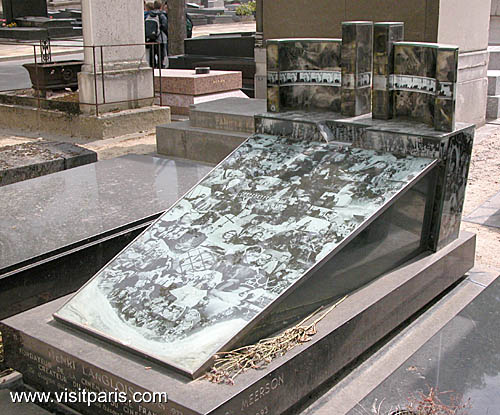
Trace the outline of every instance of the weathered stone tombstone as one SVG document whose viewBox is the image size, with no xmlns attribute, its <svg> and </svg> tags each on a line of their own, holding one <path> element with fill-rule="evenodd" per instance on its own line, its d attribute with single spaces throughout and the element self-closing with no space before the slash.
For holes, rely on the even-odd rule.
<svg viewBox="0 0 500 415">
<path fill-rule="evenodd" d="M 147 63 L 145 58 L 143 1 L 139 0 L 123 2 L 112 0 L 104 2 L 91 0 L 83 0 L 82 7 L 84 42 L 84 63 L 78 75 L 78 101 L 67 105 L 52 101 L 40 100 L 34 105 L 21 105 L 13 111 L 12 107 L 0 103 L 0 113 L 4 117 L 9 128 L 27 130 L 34 130 L 47 133 L 82 138 L 101 139 L 150 129 L 160 124 L 170 122 L 170 111 L 167 106 L 154 106 L 153 70 Z M 75 68 L 46 65 L 42 74 L 50 73 L 57 87 L 64 86 L 56 80 L 60 77 L 75 75 Z M 34 29 L 38 34 L 41 30 L 46 41 L 51 31 L 59 27 L 45 29 L 35 27 L 22 29 Z M 74 79 L 70 78 L 71 88 L 77 88 Z M 40 49 L 45 52 L 48 44 L 42 43 Z M 51 25 L 59 19 L 46 19 Z M 50 61 L 50 54 L 44 53 L 44 58 Z M 27 19 L 33 24 L 40 19 Z M 4 28 L 7 32 L 13 28 Z"/>
<path fill-rule="evenodd" d="M 89 388 L 95 392 L 121 390 L 130 400 L 111 404 L 73 405 L 85 414 L 109 413 L 113 406 L 120 414 L 149 411 L 156 414 L 282 414 L 469 271 L 474 262 L 474 236 L 458 234 L 474 130 L 472 125 L 462 125 L 450 132 L 440 132 L 417 121 L 399 119 L 373 120 L 366 105 L 371 85 L 371 59 L 356 52 L 358 42 L 369 50 L 371 22 L 347 23 L 347 46 L 355 51 L 340 60 L 340 86 L 332 72 L 338 72 L 337 58 L 322 51 L 339 47 L 339 40 L 302 39 L 269 41 L 269 58 L 275 61 L 269 72 L 269 113 L 256 116 L 256 132 L 71 298 L 60 299 L 2 322 L 7 363 L 24 373 L 26 382 L 41 390 Z M 259 371 L 249 370 L 240 374 L 234 386 L 215 384 L 199 378 L 210 368 L 216 355 L 292 326 L 322 305 L 333 304 L 346 295 L 350 296 L 333 313 L 326 316 L 310 341 L 273 360 Z M 168 392 L 169 403 L 153 404 L 131 402 L 133 392 Z M 331 111 L 332 107 L 348 113 L 363 113 L 354 117 Z M 325 87 L 320 101 L 310 92 Z M 298 54 L 300 61 L 288 59 Z"/>
<path fill-rule="evenodd" d="M 13 22 L 16 18 L 28 16 L 39 16 L 46 17 L 48 16 L 47 9 L 47 0 L 2 0 L 4 17 L 7 23 Z"/>
</svg>

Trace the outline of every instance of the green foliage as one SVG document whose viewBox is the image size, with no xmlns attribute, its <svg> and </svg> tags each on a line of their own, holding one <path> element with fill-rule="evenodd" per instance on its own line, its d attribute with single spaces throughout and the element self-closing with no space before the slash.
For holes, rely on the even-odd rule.
<svg viewBox="0 0 500 415">
<path fill-rule="evenodd" d="M 254 15 L 256 10 L 256 1 L 248 1 L 250 2 L 240 5 L 236 10 L 236 15 L 241 16 L 247 16 Z"/>
</svg>

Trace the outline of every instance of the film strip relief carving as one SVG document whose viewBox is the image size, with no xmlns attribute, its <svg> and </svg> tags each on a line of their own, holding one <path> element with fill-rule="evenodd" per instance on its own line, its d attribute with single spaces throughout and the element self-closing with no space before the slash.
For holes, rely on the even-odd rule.
<svg viewBox="0 0 500 415">
<path fill-rule="evenodd" d="M 277 86 L 311 85 L 337 86 L 341 86 L 341 71 L 321 71 L 317 70 L 311 71 L 303 71 L 299 70 L 296 71 L 268 72 L 267 77 L 268 85 Z"/>
<path fill-rule="evenodd" d="M 452 82 L 438 82 L 437 85 L 437 95 L 439 98 L 446 99 L 454 99 L 455 96 L 456 84 Z"/>
<path fill-rule="evenodd" d="M 346 89 L 371 88 L 371 81 L 372 75 L 369 71 L 365 73 L 357 74 L 345 74 L 342 78 L 342 87 Z"/>
<path fill-rule="evenodd" d="M 391 75 L 388 80 L 389 85 L 389 89 L 405 91 L 417 92 L 434 95 L 436 94 L 437 87 L 437 83 L 436 79 L 418 76 L 404 75 Z"/>
<path fill-rule="evenodd" d="M 315 110 L 336 112 L 340 111 L 341 83 L 341 39 L 272 39 L 267 41 L 267 103 L 268 111 L 275 112 L 302 110 L 317 111 Z"/>
<path fill-rule="evenodd" d="M 389 90 L 398 90 L 415 91 L 435 95 L 443 99 L 454 99 L 455 83 L 451 82 L 438 82 L 436 79 L 416 76 L 400 75 L 394 75 L 384 76 L 376 75 L 373 80 L 373 89 L 382 91 Z"/>
<path fill-rule="evenodd" d="M 415 42 L 394 42 L 394 73 L 388 77 L 386 85 L 390 90 L 394 91 L 393 116 L 410 118 L 433 126 L 436 130 L 449 132 L 455 130 L 455 111 L 458 51 L 459 47 Z M 385 87 L 382 79 L 376 79 L 376 88 Z"/>
</svg>

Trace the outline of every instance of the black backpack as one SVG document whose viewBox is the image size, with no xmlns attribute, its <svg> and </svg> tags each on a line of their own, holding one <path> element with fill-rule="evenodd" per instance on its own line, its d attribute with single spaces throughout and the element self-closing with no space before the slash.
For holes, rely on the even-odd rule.
<svg viewBox="0 0 500 415">
<path fill-rule="evenodd" d="M 149 13 L 145 20 L 145 36 L 146 42 L 157 42 L 159 38 L 160 34 L 160 23 L 158 14 Z"/>
<path fill-rule="evenodd" d="M 192 38 L 192 34 L 193 24 L 191 17 L 186 13 L 186 30 L 187 38 Z"/>
</svg>

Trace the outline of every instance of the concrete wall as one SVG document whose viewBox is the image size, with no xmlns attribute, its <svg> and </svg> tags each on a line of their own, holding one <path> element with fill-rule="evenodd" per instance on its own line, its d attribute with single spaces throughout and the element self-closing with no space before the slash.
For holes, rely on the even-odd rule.
<svg viewBox="0 0 500 415">
<path fill-rule="evenodd" d="M 349 20 L 398 21 L 405 21 L 406 38 L 410 40 L 435 42 L 437 38 L 437 28 L 439 9 L 439 0 L 380 0 L 376 2 L 372 0 L 358 0 L 354 1 L 336 0 L 314 0 L 314 2 L 307 0 L 275 0 L 271 1 L 264 1 L 263 24 L 265 38 L 294 37 L 341 37 L 341 22 Z"/>
<path fill-rule="evenodd" d="M 341 22 L 349 20 L 400 21 L 405 22 L 405 40 L 414 41 L 436 42 L 454 44 L 460 46 L 458 85 L 457 120 L 481 125 L 485 122 L 487 87 L 487 72 L 488 56 L 487 52 L 490 12 L 493 8 L 498 13 L 500 38 L 500 0 L 414 0 L 358 0 L 354 1 L 336 0 L 274 0 L 263 2 L 262 28 L 265 39 L 299 37 L 341 37 Z"/>
<path fill-rule="evenodd" d="M 491 0 L 475 0 L 473 6 L 470 0 L 440 0 L 437 43 L 457 44 L 460 48 L 457 93 L 457 101 L 456 112 L 457 120 L 472 122 L 481 126 L 485 121 L 487 98 L 487 90 L 488 46 Z"/>
</svg>

